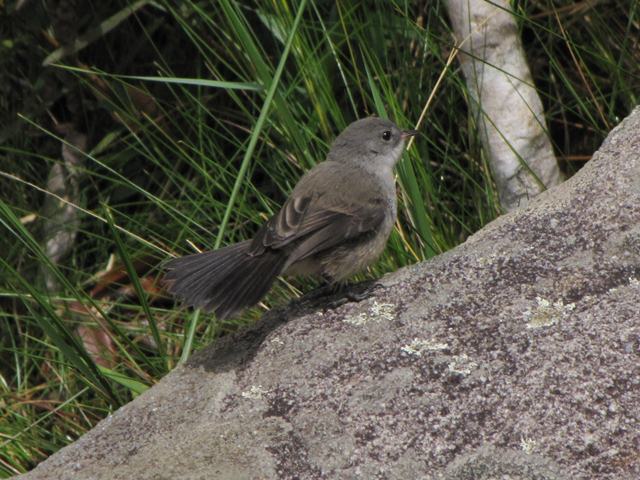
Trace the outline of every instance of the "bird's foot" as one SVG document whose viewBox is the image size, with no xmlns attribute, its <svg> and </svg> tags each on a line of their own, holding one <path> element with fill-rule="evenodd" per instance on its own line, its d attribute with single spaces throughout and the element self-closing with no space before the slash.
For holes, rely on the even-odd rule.
<svg viewBox="0 0 640 480">
<path fill-rule="evenodd" d="M 336 284 L 325 283 L 320 286 L 314 290 L 304 295 L 301 299 L 306 303 L 314 303 L 320 299 L 324 299 L 331 296 L 336 294 Z"/>
<path fill-rule="evenodd" d="M 355 302 L 360 302 L 375 295 L 376 291 L 380 289 L 384 289 L 383 285 L 377 281 L 369 281 L 349 286 L 349 290 L 343 293 L 350 301 Z"/>
<path fill-rule="evenodd" d="M 350 302 L 359 302 L 368 298 L 374 295 L 376 290 L 384 286 L 376 281 L 368 281 L 356 284 L 345 282 L 339 282 L 323 285 L 306 296 L 306 299 L 315 303 L 318 300 L 323 299 L 325 308 L 329 309 L 333 309 Z"/>
</svg>

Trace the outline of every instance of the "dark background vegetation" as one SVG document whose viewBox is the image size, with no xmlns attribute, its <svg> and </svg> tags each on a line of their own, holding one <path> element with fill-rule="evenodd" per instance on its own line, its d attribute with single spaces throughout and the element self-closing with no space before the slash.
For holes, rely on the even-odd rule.
<svg viewBox="0 0 640 480">
<path fill-rule="evenodd" d="M 176 309 L 158 286 L 159 263 L 169 256 L 230 243 L 247 237 L 276 210 L 302 173 L 323 158 L 333 137 L 353 119 L 373 114 L 388 116 L 404 127 L 414 126 L 456 42 L 439 1 L 308 1 L 297 25 L 298 1 L 99 2 L 98 1 L 0 1 L 0 386 L 0 477 L 24 472 L 95 425 L 109 413 L 149 387 L 195 349 L 258 318 L 265 309 L 282 304 L 315 286 L 309 279 L 281 280 L 262 304 L 235 320 L 221 323 L 209 315 Z M 569 176 L 588 160 L 610 130 L 636 105 L 640 82 L 640 20 L 635 0 L 591 1 L 538 0 L 513 2 L 524 45 L 547 115 L 547 123 L 562 170 Z M 375 276 L 430 257 L 453 247 L 501 213 L 496 194 L 467 104 L 468 94 L 455 61 L 446 72 L 415 143 L 399 167 L 400 218 L 382 260 L 360 278 Z M 72 217 L 60 216 L 65 204 L 50 194 L 49 179 L 55 165 L 62 166 L 70 188 L 61 196 L 74 207 Z M 63 258 L 52 262 L 43 245 L 64 228 L 75 233 Z M 257 123 L 290 33 L 295 30 L 291 48 L 264 121 Z M 82 153 L 72 147 L 79 137 L 87 141 Z M 252 156 L 244 156 L 253 136 L 257 142 Z"/>
</svg>

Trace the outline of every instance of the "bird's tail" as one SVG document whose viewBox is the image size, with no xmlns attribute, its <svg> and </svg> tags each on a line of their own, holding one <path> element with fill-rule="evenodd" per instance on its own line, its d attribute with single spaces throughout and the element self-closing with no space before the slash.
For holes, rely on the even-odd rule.
<svg viewBox="0 0 640 480">
<path fill-rule="evenodd" d="M 247 307 L 254 305 L 267 293 L 276 277 L 280 274 L 287 257 L 280 252 L 268 250 L 259 255 L 252 256 L 248 253 L 251 241 L 244 241 L 221 249 L 182 257 L 170 260 L 165 266 L 167 272 L 163 280 L 170 293 L 182 299 L 189 305 L 209 311 L 213 310 L 220 319 L 227 318 Z"/>
</svg>

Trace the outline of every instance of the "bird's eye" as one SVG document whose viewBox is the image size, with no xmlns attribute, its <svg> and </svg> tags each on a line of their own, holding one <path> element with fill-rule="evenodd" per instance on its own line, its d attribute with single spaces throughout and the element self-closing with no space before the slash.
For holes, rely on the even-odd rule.
<svg viewBox="0 0 640 480">
<path fill-rule="evenodd" d="M 382 132 L 382 138 L 384 141 L 388 141 L 390 140 L 392 136 L 392 132 L 389 130 Z"/>
</svg>

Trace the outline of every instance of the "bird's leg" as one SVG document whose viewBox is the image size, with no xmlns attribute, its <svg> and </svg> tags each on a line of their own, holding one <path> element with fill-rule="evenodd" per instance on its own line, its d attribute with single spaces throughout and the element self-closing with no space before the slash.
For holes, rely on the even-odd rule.
<svg viewBox="0 0 640 480">
<path fill-rule="evenodd" d="M 322 284 L 316 289 L 303 297 L 304 303 L 318 303 L 321 299 L 324 308 L 329 309 L 334 309 L 349 302 L 359 302 L 372 296 L 378 288 L 383 286 L 376 281 L 367 281 L 359 283 L 352 283 L 345 281 L 335 281 L 330 276 L 322 275 Z"/>
<path fill-rule="evenodd" d="M 372 296 L 378 288 L 382 287 L 382 285 L 376 281 L 367 281 L 359 283 L 353 283 L 345 281 L 338 281 L 328 285 L 333 289 L 330 293 L 334 298 L 327 303 L 327 308 L 334 309 L 348 302 L 360 302 Z"/>
<path fill-rule="evenodd" d="M 355 302 L 359 302 L 369 298 L 374 295 L 376 290 L 383 288 L 383 285 L 376 280 L 372 280 L 354 284 L 345 284 L 343 288 L 347 288 L 349 289 L 343 293 L 350 301 Z"/>
<path fill-rule="evenodd" d="M 332 281 L 330 277 L 323 274 L 322 277 L 322 281 L 319 287 L 305 295 L 304 298 L 307 301 L 313 301 L 323 297 L 327 297 L 336 294 L 336 283 Z"/>
</svg>

